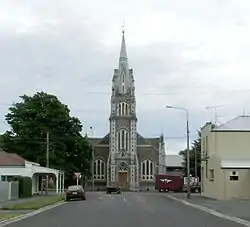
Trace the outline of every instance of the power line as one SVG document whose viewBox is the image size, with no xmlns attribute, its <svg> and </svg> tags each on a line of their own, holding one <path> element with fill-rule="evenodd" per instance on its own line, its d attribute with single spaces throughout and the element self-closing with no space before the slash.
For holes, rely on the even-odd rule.
<svg viewBox="0 0 250 227">
<path fill-rule="evenodd" d="M 181 95 L 180 92 L 172 93 L 174 92 L 156 93 L 141 93 L 136 92 L 136 97 L 139 96 L 166 96 L 177 95 Z M 250 92 L 250 89 L 242 89 L 238 90 L 232 89 L 223 90 L 223 88 L 219 88 L 218 86 L 218 92 L 222 93 L 226 92 L 224 93 L 243 92 Z M 111 92 L 86 92 L 81 94 L 86 95 L 92 95 L 107 96 L 111 96 Z M 17 101 L 13 103 L 0 103 L 0 107 L 11 107 L 14 103 L 18 103 L 21 101 Z M 211 92 L 211 87 L 207 87 L 208 89 L 208 91 L 206 91 L 202 90 L 199 94 L 210 94 Z M 179 87 L 179 89 L 185 90 L 185 87 Z M 169 89 L 169 87 L 166 87 L 166 89 Z M 196 90 L 195 93 L 197 94 Z M 192 89 L 194 88 L 189 88 Z"/>
</svg>

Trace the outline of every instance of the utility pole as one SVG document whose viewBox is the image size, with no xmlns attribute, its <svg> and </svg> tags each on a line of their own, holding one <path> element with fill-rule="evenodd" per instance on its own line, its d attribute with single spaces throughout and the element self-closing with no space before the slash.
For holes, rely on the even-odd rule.
<svg viewBox="0 0 250 227">
<path fill-rule="evenodd" d="M 195 177 L 197 177 L 197 150 L 195 146 L 194 148 L 195 162 Z"/>
<path fill-rule="evenodd" d="M 92 148 L 92 191 L 94 191 L 94 148 Z M 90 136 L 93 137 L 93 128 L 94 127 L 90 126 Z"/>
<path fill-rule="evenodd" d="M 49 168 L 49 133 L 47 130 L 46 137 L 46 167 Z M 46 195 L 48 195 L 49 178 L 48 174 L 46 174 Z"/>
<path fill-rule="evenodd" d="M 187 110 L 186 112 L 186 119 L 187 123 L 186 121 L 187 127 L 187 197 L 189 200 L 191 195 L 190 180 L 190 155 L 189 140 L 189 133 L 190 135 L 189 126 L 189 115 Z"/>
<path fill-rule="evenodd" d="M 191 196 L 191 192 L 190 181 L 191 183 L 190 174 L 190 149 L 189 145 L 190 141 L 189 120 L 189 113 L 188 109 L 181 107 L 171 106 L 167 105 L 166 108 L 171 109 L 175 109 L 185 111 L 186 115 L 186 134 L 187 132 L 186 138 L 187 146 L 186 150 L 187 156 L 187 197 L 189 200 Z"/>
</svg>

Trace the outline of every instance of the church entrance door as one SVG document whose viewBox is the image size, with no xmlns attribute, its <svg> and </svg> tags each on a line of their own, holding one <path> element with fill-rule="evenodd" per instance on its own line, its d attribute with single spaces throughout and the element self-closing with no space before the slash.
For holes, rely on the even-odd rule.
<svg viewBox="0 0 250 227">
<path fill-rule="evenodd" d="M 118 172 L 119 180 L 119 186 L 124 187 L 127 185 L 127 180 L 128 176 L 127 178 L 128 174 L 127 172 Z"/>
</svg>

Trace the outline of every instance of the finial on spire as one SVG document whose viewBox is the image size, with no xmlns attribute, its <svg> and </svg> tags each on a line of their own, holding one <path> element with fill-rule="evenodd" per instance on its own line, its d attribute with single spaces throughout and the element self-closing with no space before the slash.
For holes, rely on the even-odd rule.
<svg viewBox="0 0 250 227">
<path fill-rule="evenodd" d="M 123 19 L 122 30 L 123 35 L 125 31 L 125 23 Z"/>
</svg>

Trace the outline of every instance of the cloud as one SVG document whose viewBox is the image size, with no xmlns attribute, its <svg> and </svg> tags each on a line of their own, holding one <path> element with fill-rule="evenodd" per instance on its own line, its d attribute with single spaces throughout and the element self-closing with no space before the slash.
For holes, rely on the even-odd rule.
<svg viewBox="0 0 250 227">
<path fill-rule="evenodd" d="M 250 18 L 249 14 L 250 4 L 247 0 L 230 1 L 222 0 L 201 0 L 179 1 L 141 0 L 135 1 L 129 0 L 125 2 L 120 0 L 94 1 L 77 0 L 67 1 L 42 1 L 14 0 L 0 2 L 0 69 L 1 77 L 0 104 L 0 115 L 2 120 L 0 126 L 2 132 L 8 128 L 4 120 L 4 116 L 10 103 L 18 100 L 18 96 L 24 94 L 31 94 L 41 90 L 58 95 L 60 99 L 70 107 L 73 115 L 79 117 L 84 124 L 86 131 L 91 125 L 94 129 L 94 135 L 99 136 L 103 135 L 109 130 L 108 119 L 110 108 L 110 100 L 111 82 L 113 71 L 118 65 L 118 60 L 121 38 L 121 23 L 125 19 L 125 32 L 130 66 L 134 69 L 136 83 L 137 107 L 140 133 L 146 136 L 157 136 L 163 131 L 166 137 L 167 149 L 176 152 L 185 147 L 185 113 L 164 109 L 165 104 L 187 107 L 190 113 L 190 119 L 191 139 L 195 138 L 197 130 L 206 122 L 213 118 L 213 109 L 205 110 L 205 106 L 225 105 L 217 109 L 219 122 L 223 122 L 242 113 L 244 107 L 246 113 L 250 112 L 249 100 L 250 90 L 249 67 L 250 55 L 250 34 L 249 30 Z"/>
</svg>

